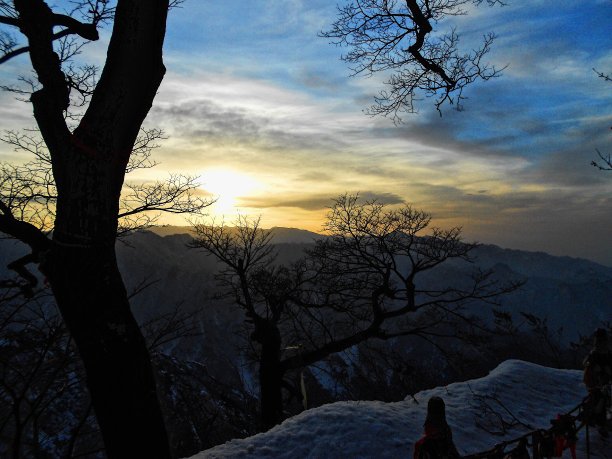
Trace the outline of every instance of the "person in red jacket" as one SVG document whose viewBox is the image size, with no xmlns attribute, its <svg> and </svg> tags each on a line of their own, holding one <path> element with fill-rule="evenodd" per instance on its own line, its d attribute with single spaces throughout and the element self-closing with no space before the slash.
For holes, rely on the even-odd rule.
<svg viewBox="0 0 612 459">
<path fill-rule="evenodd" d="M 442 398 L 435 396 L 428 401 L 427 416 L 424 425 L 425 435 L 415 443 L 414 459 L 455 459 L 461 457 L 454 444 L 451 430 L 446 420 L 445 408 L 445 404 Z"/>
</svg>

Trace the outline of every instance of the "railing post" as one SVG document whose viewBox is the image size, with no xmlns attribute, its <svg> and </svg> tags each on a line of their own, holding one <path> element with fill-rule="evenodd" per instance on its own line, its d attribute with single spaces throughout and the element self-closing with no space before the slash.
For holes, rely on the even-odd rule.
<svg viewBox="0 0 612 459">
<path fill-rule="evenodd" d="M 589 428 L 589 424 L 587 423 L 585 424 L 586 428 L 586 451 L 587 459 L 590 459 L 590 443 Z"/>
<path fill-rule="evenodd" d="M 541 436 L 539 430 L 534 432 L 533 431 L 531 441 L 532 439 L 532 453 L 533 459 L 541 459 L 539 451 L 540 438 Z"/>
</svg>

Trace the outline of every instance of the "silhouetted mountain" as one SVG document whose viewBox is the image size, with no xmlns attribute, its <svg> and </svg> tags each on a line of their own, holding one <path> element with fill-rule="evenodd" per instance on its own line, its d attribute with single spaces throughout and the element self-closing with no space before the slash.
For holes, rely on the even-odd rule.
<svg viewBox="0 0 612 459">
<path fill-rule="evenodd" d="M 266 230 L 273 233 L 274 237 L 274 242 L 278 244 L 285 243 L 311 243 L 315 240 L 325 236 L 310 231 L 296 228 L 274 227 Z M 191 226 L 181 226 L 165 225 L 163 226 L 152 227 L 149 231 L 160 236 L 167 236 L 185 234 L 192 235 L 193 233 Z"/>
<path fill-rule="evenodd" d="M 589 333 L 603 321 L 612 321 L 612 268 L 582 259 L 552 256 L 545 253 L 505 249 L 492 245 L 482 245 L 473 251 L 474 263 L 458 260 L 449 260 L 421 278 L 422 282 L 434 284 L 441 279 L 451 283 L 477 268 L 494 270 L 498 280 L 523 279 L 527 281 L 521 289 L 502 299 L 502 307 L 511 312 L 525 311 L 548 318 L 550 328 L 564 327 L 566 340 L 575 339 L 579 333 Z M 143 283 L 155 282 L 132 299 L 133 309 L 140 320 L 145 320 L 181 304 L 185 310 L 202 310 L 206 317 L 202 327 L 208 335 L 224 335 L 228 329 L 226 323 L 236 325 L 242 323 L 242 315 L 229 302 L 216 299 L 216 283 L 214 277 L 220 266 L 213 257 L 207 257 L 201 250 L 186 248 L 190 240 L 189 227 L 173 227 L 167 226 L 132 234 L 117 245 L 120 266 L 129 292 Z M 279 252 L 278 261 L 284 262 L 296 259 L 307 246 L 322 235 L 300 229 L 276 227 L 271 229 Z M 28 252 L 20 243 L 5 239 L 0 241 L 0 276 L 5 277 L 14 275 L 6 271 L 6 264 Z"/>
</svg>

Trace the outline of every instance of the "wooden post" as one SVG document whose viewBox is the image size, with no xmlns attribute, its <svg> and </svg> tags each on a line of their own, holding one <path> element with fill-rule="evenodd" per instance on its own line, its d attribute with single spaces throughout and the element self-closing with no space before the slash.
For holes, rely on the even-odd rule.
<svg viewBox="0 0 612 459">
<path fill-rule="evenodd" d="M 534 431 L 532 434 L 532 455 L 533 459 L 541 459 L 539 451 L 539 447 L 540 441 L 541 436 L 539 430 L 538 431 Z"/>
<path fill-rule="evenodd" d="M 587 459 L 590 459 L 590 445 L 589 428 L 589 424 L 587 423 L 585 424 L 586 428 L 586 449 Z"/>
</svg>

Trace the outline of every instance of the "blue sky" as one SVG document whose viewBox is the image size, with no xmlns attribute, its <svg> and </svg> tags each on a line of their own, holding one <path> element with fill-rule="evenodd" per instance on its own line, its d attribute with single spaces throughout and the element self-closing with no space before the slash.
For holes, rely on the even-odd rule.
<svg viewBox="0 0 612 459">
<path fill-rule="evenodd" d="M 180 171 L 202 175 L 202 190 L 222 197 L 212 213 L 229 217 L 238 210 L 251 215 L 262 215 L 264 226 L 290 226 L 318 230 L 331 198 L 343 192 L 357 192 L 395 204 L 408 202 L 432 213 L 438 226 L 462 225 L 466 238 L 508 247 L 590 258 L 612 266 L 612 172 L 599 172 L 589 164 L 598 150 L 612 151 L 612 84 L 597 77 L 592 68 L 612 74 L 612 0 L 555 1 L 507 1 L 507 7 L 469 7 L 469 14 L 437 25 L 443 30 L 455 26 L 467 51 L 488 31 L 498 34 L 488 60 L 499 67 L 507 66 L 500 78 L 467 87 L 463 112 L 446 108 L 440 118 L 430 99 L 418 103 L 419 113 L 404 116 L 404 124 L 396 126 L 388 119 L 369 117 L 363 113 L 382 86 L 383 76 L 351 77 L 347 65 L 338 58 L 348 50 L 336 47 L 316 35 L 331 24 L 337 14 L 334 2 L 319 0 L 190 0 L 171 12 L 164 53 L 168 72 L 146 123 L 164 129 L 170 137 L 156 153 L 160 166 L 130 178 L 143 181 Z M 0 116 L 6 127 L 32 127 L 27 105 L 18 105 L 3 94 Z M 91 45 L 84 57 L 102 62 L 104 42 Z M 27 65 L 27 61 L 15 59 L 0 77 Z M 0 145 L 0 155 L 15 160 L 15 155 Z"/>
</svg>

